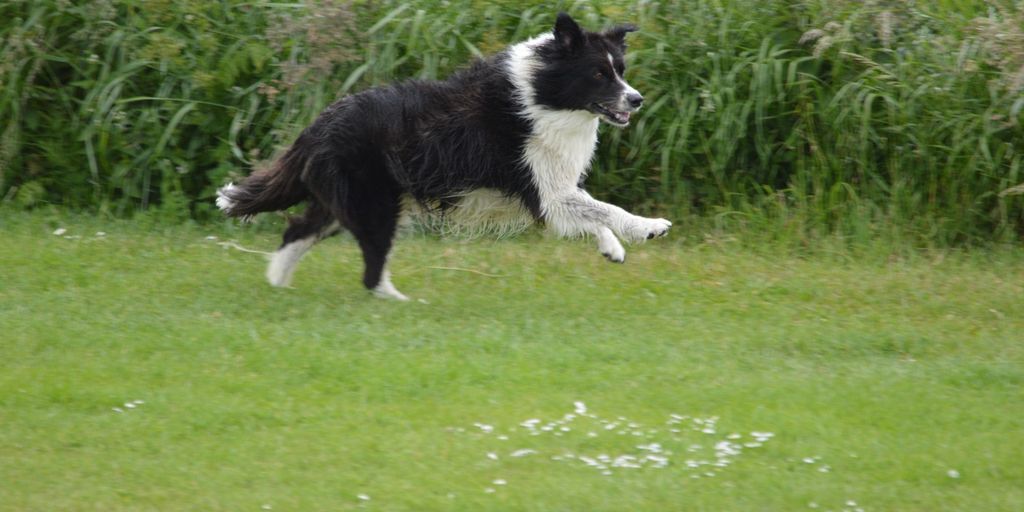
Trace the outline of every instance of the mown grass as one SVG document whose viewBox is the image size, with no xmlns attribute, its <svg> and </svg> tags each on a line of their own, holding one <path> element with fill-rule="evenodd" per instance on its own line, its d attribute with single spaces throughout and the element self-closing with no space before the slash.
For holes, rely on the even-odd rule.
<svg viewBox="0 0 1024 512">
<path fill-rule="evenodd" d="M 493 54 L 508 44 L 550 30 L 556 11 L 568 10 L 590 29 L 628 21 L 642 28 L 630 36 L 629 81 L 646 95 L 647 105 L 627 131 L 605 130 L 588 186 L 598 197 L 661 216 L 695 215 L 745 227 L 762 226 L 811 239 L 840 235 L 861 240 L 909 238 L 920 244 L 955 246 L 1019 239 L 1024 230 L 1024 154 L 1019 143 L 1024 137 L 1024 12 L 1019 2 L 769 1 L 758 0 L 635 2 L 616 0 L 569 2 L 453 0 L 440 5 L 431 0 L 364 2 L 329 0 L 286 2 L 152 0 L 18 1 L 0 3 L 0 120 L 0 201 L 24 208 L 53 204 L 123 216 L 154 209 L 170 220 L 213 218 L 214 189 L 264 163 L 291 140 L 326 104 L 342 95 L 395 80 L 443 78 L 475 57 Z"/>
<path fill-rule="evenodd" d="M 332 240 L 316 248 L 300 266 L 293 289 L 271 289 L 262 282 L 262 257 L 217 245 L 227 239 L 252 249 L 271 250 L 277 236 L 264 229 L 150 225 L 53 216 L 7 214 L 0 230 L 0 481 L 0 509 L 7 510 L 713 510 L 844 510 L 1019 510 L 1024 507 L 1024 366 L 1023 267 L 1019 252 L 917 252 L 901 258 L 880 253 L 780 255 L 768 246 L 664 241 L 631 248 L 626 265 L 606 264 L 589 243 L 554 241 L 531 235 L 516 241 L 464 243 L 413 237 L 402 240 L 393 263 L 396 285 L 415 300 L 407 304 L 372 299 L 358 284 L 359 256 L 351 241 Z M 660 431 L 647 437 L 585 436 L 580 419 L 563 435 L 528 436 L 517 424 L 529 418 L 559 419 L 576 401 L 609 420 L 620 416 Z M 776 434 L 765 446 L 749 449 L 714 477 L 692 478 L 685 447 L 752 430 Z M 609 477 L 583 465 L 550 460 L 555 454 L 622 454 L 640 443 L 659 442 L 674 452 L 666 469 L 617 470 Z M 665 430 L 671 413 L 718 418 L 716 436 L 686 430 L 677 440 Z M 508 454 L 525 447 L 540 453 L 516 459 Z M 496 427 L 490 435 L 472 425 L 478 422 Z M 143 399 L 133 410 L 122 404 Z"/>
</svg>

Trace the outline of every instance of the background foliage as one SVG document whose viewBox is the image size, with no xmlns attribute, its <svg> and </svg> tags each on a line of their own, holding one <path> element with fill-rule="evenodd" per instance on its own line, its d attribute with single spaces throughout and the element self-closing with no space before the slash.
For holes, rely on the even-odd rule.
<svg viewBox="0 0 1024 512">
<path fill-rule="evenodd" d="M 214 188 L 263 164 L 292 139 L 328 102 L 346 93 L 400 78 L 440 78 L 472 58 L 549 29 L 557 9 L 568 10 L 592 29 L 627 20 L 643 27 L 631 40 L 630 80 L 649 100 L 641 114 L 626 131 L 605 130 L 589 184 L 595 195 L 645 211 L 682 219 L 699 217 L 726 229 L 752 228 L 803 242 L 828 235 L 853 240 L 888 235 L 938 245 L 1019 239 L 1024 230 L 1024 1 L 772 0 L 559 2 L 454 0 L 265 2 L 178 0 L 14 0 L 0 4 L 0 201 L 21 209 L 50 204 L 126 216 L 145 209 L 169 220 L 211 219 Z"/>
</svg>

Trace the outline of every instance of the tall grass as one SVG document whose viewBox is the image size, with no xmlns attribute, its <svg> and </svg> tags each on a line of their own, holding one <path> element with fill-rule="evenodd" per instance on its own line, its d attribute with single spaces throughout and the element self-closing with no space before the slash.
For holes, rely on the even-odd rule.
<svg viewBox="0 0 1024 512">
<path fill-rule="evenodd" d="M 1024 200 L 1016 187 L 1024 182 L 1024 6 L 1020 2 L 766 1 L 569 2 L 499 1 L 264 2 L 160 0 L 10 1 L 0 5 L 0 120 L 0 199 L 20 207 L 51 203 L 124 215 L 147 209 L 170 219 L 211 218 L 210 198 L 217 185 L 266 162 L 331 100 L 353 91 L 400 78 L 441 78 L 472 58 L 493 53 L 509 43 L 549 29 L 555 9 L 568 10 L 591 28 L 629 20 L 643 28 L 631 38 L 630 82 L 644 93 L 649 103 L 628 130 L 606 130 L 588 185 L 597 195 L 645 211 L 685 218 L 700 215 L 724 230 L 754 229 L 804 242 L 828 235 L 851 239 L 890 235 L 942 245 L 1020 238 L 1024 231 Z"/>
</svg>

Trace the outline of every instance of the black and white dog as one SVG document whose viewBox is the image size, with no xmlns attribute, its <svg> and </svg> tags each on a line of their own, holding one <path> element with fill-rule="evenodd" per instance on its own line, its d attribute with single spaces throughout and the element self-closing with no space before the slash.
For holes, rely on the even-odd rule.
<svg viewBox="0 0 1024 512">
<path fill-rule="evenodd" d="M 479 61 L 442 82 L 411 81 L 375 88 L 343 98 L 326 108 L 272 167 L 219 189 L 216 203 L 228 216 L 245 217 L 309 201 L 304 215 L 291 221 L 266 273 L 274 286 L 288 286 L 297 262 L 316 242 L 347 228 L 361 247 L 365 265 L 363 284 L 381 298 L 407 299 L 391 282 L 386 266 L 400 217 L 412 207 L 438 216 L 478 218 L 491 208 L 509 210 L 530 222 L 541 220 L 559 236 L 593 235 L 602 254 L 613 262 L 623 262 L 626 254 L 618 238 L 634 243 L 668 233 L 670 221 L 639 217 L 613 205 L 595 200 L 581 187 L 596 147 L 599 120 L 624 128 L 643 101 L 642 96 L 623 80 L 625 36 L 636 28 L 626 24 L 599 33 L 584 31 L 568 14 L 560 13 L 553 31 L 510 47 L 487 60 Z"/>
</svg>

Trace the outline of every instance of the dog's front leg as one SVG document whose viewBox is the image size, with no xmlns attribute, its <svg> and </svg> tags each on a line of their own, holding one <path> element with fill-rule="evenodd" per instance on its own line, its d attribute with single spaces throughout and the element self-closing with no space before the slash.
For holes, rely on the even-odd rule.
<svg viewBox="0 0 1024 512">
<path fill-rule="evenodd" d="M 612 262 L 624 262 L 625 251 L 618 238 L 631 242 L 639 242 L 659 236 L 665 236 L 672 223 L 664 219 L 652 219 L 636 216 L 617 206 L 596 200 L 581 189 L 577 189 L 549 204 L 545 211 L 545 220 L 560 236 L 576 236 L 587 232 L 597 238 L 599 250 Z"/>
</svg>

